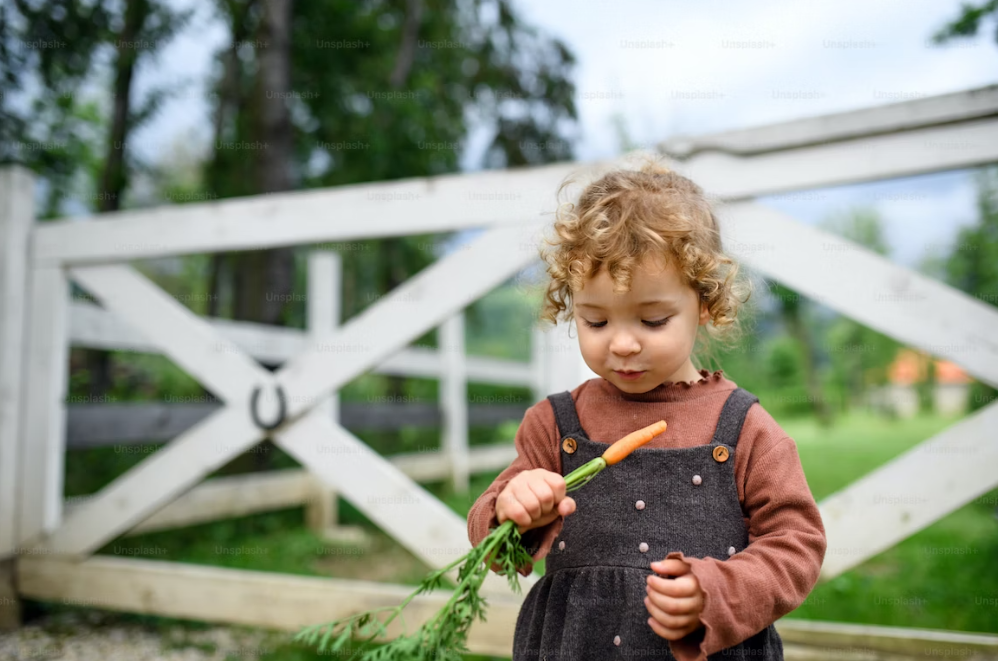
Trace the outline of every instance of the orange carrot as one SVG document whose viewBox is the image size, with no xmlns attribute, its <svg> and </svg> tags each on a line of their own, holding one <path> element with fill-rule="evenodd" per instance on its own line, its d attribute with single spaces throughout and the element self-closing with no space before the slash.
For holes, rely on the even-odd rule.
<svg viewBox="0 0 998 661">
<path fill-rule="evenodd" d="M 666 430 L 667 424 L 663 419 L 644 428 L 631 433 L 623 437 L 614 443 L 603 453 L 602 457 L 606 462 L 607 465 L 614 465 L 626 457 L 633 451 L 639 447 L 649 442 L 652 438 Z"/>
</svg>

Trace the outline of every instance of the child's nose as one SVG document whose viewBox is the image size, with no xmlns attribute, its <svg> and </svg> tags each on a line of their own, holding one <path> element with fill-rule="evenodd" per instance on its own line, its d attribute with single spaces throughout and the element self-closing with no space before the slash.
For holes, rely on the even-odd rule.
<svg viewBox="0 0 998 661">
<path fill-rule="evenodd" d="M 619 355 L 628 355 L 636 352 L 640 349 L 640 345 L 632 334 L 625 331 L 621 331 L 613 337 L 610 347 L 613 352 Z"/>
</svg>

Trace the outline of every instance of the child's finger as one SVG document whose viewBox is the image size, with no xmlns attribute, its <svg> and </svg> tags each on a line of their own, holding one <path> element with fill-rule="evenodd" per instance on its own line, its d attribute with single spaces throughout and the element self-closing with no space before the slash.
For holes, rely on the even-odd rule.
<svg viewBox="0 0 998 661">
<path fill-rule="evenodd" d="M 565 497 L 559 504 L 558 509 L 559 514 L 563 516 L 567 516 L 572 513 L 576 510 L 576 503 L 573 498 L 569 497 Z"/>
<path fill-rule="evenodd" d="M 672 597 L 659 593 L 655 590 L 649 589 L 646 594 L 646 599 L 660 609 L 663 613 L 673 616 L 683 616 L 697 613 L 702 610 L 702 606 L 696 597 L 681 597 L 683 598 Z"/>
<path fill-rule="evenodd" d="M 527 485 L 531 491 L 536 497 L 541 507 L 541 514 L 545 514 L 551 511 L 555 505 L 555 496 L 554 491 L 550 485 L 544 481 L 532 482 Z"/>
<path fill-rule="evenodd" d="M 497 517 L 501 525 L 506 520 L 512 520 L 516 524 L 521 535 L 533 520 L 530 514 L 520 501 L 514 495 L 509 495 L 507 500 L 503 504 L 501 512 L 497 511 Z"/>
<path fill-rule="evenodd" d="M 528 485 L 521 485 L 516 492 L 516 496 L 517 500 L 530 517 L 528 523 L 539 518 L 543 515 L 544 511 L 541 503 L 537 496 Z"/>
<path fill-rule="evenodd" d="M 678 577 L 673 581 L 681 595 L 696 597 L 700 596 L 701 589 L 698 581 L 692 573 L 688 573 Z"/>
<path fill-rule="evenodd" d="M 648 596 L 644 601 L 647 610 L 652 617 L 660 624 L 668 629 L 682 629 L 692 624 L 694 619 L 692 615 L 687 613 L 679 614 L 672 614 L 664 610 Z"/>
<path fill-rule="evenodd" d="M 564 498 L 567 490 L 567 486 L 565 482 L 564 476 L 558 474 L 550 471 L 546 471 L 543 476 L 546 483 L 551 486 L 555 499 L 558 500 Z"/>
<path fill-rule="evenodd" d="M 661 637 L 668 640 L 679 640 L 689 634 L 696 627 L 690 626 L 680 629 L 670 629 L 657 622 L 653 617 L 649 617 L 647 623 L 654 632 Z"/>
<path fill-rule="evenodd" d="M 687 573 L 691 570 L 689 564 L 676 558 L 673 558 L 651 563 L 651 569 L 657 574 L 669 576 L 679 576 Z"/>
<path fill-rule="evenodd" d="M 674 579 L 657 576 L 653 575 L 649 575 L 647 580 L 648 586 L 653 590 L 661 594 L 671 597 L 677 598 L 692 597 L 696 595 L 696 584 L 685 576 Z"/>
</svg>

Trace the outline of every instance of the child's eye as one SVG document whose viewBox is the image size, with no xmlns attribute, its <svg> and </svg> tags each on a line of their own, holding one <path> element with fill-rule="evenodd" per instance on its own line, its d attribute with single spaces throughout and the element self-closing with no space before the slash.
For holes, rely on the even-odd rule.
<svg viewBox="0 0 998 661">
<path fill-rule="evenodd" d="M 660 327 L 665 325 L 672 318 L 670 317 L 654 321 L 646 321 L 642 322 L 651 327 Z M 593 328 L 601 328 L 606 325 L 607 321 L 599 322 L 590 322 L 587 320 L 583 320 L 588 327 Z"/>
</svg>

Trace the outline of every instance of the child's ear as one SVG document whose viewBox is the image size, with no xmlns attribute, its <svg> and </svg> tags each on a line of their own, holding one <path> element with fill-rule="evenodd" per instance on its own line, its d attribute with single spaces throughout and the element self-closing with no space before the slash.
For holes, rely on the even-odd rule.
<svg viewBox="0 0 998 661">
<path fill-rule="evenodd" d="M 710 319 L 710 315 L 708 307 L 706 301 L 701 301 L 701 306 L 699 320 L 699 325 L 706 325 Z"/>
</svg>

